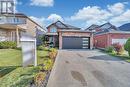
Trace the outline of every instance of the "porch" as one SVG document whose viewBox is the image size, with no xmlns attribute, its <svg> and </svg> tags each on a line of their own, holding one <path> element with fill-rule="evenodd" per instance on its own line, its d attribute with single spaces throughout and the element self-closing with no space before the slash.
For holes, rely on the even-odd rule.
<svg viewBox="0 0 130 87">
<path fill-rule="evenodd" d="M 20 39 L 22 32 L 25 32 L 25 29 L 22 28 L 17 25 L 9 24 L 0 24 L 0 41 L 16 41 L 17 42 L 17 46 L 20 46 Z"/>
<path fill-rule="evenodd" d="M 46 40 L 50 48 L 51 47 L 59 47 L 59 38 L 57 33 L 46 33 Z"/>
</svg>

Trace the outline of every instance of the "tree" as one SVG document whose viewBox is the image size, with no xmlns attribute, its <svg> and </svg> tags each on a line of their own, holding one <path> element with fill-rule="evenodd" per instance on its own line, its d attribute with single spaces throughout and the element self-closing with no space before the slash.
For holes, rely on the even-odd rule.
<svg viewBox="0 0 130 87">
<path fill-rule="evenodd" d="M 125 50 L 128 51 L 129 57 L 130 55 L 130 37 L 125 44 L 124 47 Z"/>
</svg>

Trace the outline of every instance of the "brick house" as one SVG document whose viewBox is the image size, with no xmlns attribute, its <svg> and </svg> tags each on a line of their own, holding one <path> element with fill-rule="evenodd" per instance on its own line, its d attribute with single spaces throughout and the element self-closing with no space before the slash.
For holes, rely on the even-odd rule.
<svg viewBox="0 0 130 87">
<path fill-rule="evenodd" d="M 15 41 L 17 42 L 17 46 L 20 46 L 20 40 L 21 36 L 27 34 L 35 38 L 39 36 L 39 35 L 44 33 L 45 31 L 43 27 L 42 27 L 27 16 L 23 14 L 19 13 L 14 13 L 16 14 L 10 13 L 2 13 L 0 16 L 0 41 Z M 41 32 L 40 34 L 37 32 Z"/>
<path fill-rule="evenodd" d="M 46 36 L 48 37 L 48 41 L 51 43 L 52 42 L 55 48 L 56 45 L 57 47 L 58 45 L 59 49 L 92 49 L 93 47 L 93 33 L 89 31 L 85 31 L 79 30 L 81 29 L 74 26 L 66 24 L 60 21 L 56 21 L 58 22 L 53 23 L 47 27 L 47 31 Z"/>
<path fill-rule="evenodd" d="M 13 0 L 0 0 L 0 41 L 13 41 L 17 42 L 17 46 L 20 46 L 20 40 L 21 36 L 26 35 L 28 35 L 32 37 L 37 38 L 40 36 L 38 35 L 43 35 L 43 34 L 45 31 L 43 27 L 42 27 L 34 21 L 24 14 L 20 13 L 16 13 L 15 10 L 15 1 Z"/>
<path fill-rule="evenodd" d="M 106 23 L 98 27 L 96 27 L 94 28 L 95 32 L 94 37 L 94 46 L 97 48 L 105 48 L 110 46 L 115 43 L 121 43 L 119 44 L 124 45 L 128 38 L 130 38 L 130 32 L 126 31 L 128 32 L 124 31 L 119 30 L 116 26 L 115 26 L 110 23 Z"/>
</svg>

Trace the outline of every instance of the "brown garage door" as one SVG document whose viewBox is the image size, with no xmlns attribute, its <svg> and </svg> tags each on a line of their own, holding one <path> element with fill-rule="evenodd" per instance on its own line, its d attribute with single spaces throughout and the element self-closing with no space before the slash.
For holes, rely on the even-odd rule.
<svg viewBox="0 0 130 87">
<path fill-rule="evenodd" d="M 89 49 L 90 47 L 90 38 L 88 37 L 72 37 L 68 36 L 70 37 L 67 36 L 65 37 L 63 37 L 62 42 L 62 48 L 65 49 Z"/>
</svg>

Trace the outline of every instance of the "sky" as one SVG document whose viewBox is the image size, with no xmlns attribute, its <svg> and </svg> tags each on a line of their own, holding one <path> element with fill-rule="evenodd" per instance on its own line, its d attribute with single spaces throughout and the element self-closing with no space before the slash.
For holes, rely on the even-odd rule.
<svg viewBox="0 0 130 87">
<path fill-rule="evenodd" d="M 93 24 L 100 25 L 105 24 L 103 23 L 109 22 L 118 27 L 119 26 L 123 25 L 121 24 L 129 23 L 130 21 L 130 0 L 17 0 L 16 7 L 17 12 L 26 14 L 28 16 L 41 25 L 45 27 L 54 22 L 58 20 L 62 21 L 62 22 L 76 26 L 81 28 L 84 29 L 88 27 Z"/>
</svg>

